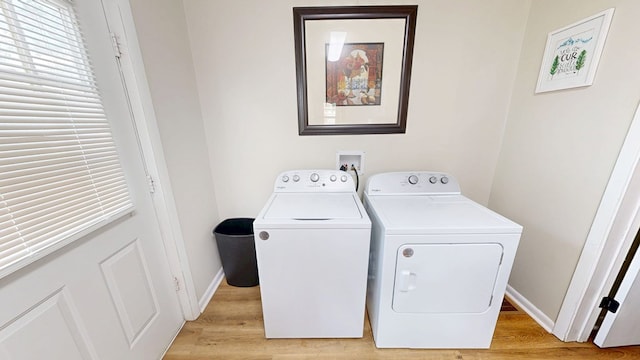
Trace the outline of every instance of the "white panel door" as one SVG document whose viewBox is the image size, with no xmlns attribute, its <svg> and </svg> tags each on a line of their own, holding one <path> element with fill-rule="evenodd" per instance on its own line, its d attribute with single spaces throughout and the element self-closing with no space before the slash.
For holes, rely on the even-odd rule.
<svg viewBox="0 0 640 360">
<path fill-rule="evenodd" d="M 133 213 L 0 280 L 0 360 L 70 359 L 159 359 L 183 324 L 183 318 L 155 214 L 133 124 L 102 7 L 100 0 L 83 0 L 74 2 L 105 103 L 105 107 L 122 160 L 135 208 Z"/>
<path fill-rule="evenodd" d="M 634 345 L 640 345 L 640 257 L 637 251 L 624 277 L 616 294 L 615 299 L 620 305 L 616 312 L 607 312 L 594 340 L 594 343 L 600 347 L 612 347 Z"/>
</svg>

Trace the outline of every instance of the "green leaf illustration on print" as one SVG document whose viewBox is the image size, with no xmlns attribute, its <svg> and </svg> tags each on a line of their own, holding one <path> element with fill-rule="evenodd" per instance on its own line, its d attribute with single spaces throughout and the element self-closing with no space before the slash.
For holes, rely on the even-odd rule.
<svg viewBox="0 0 640 360">
<path fill-rule="evenodd" d="M 551 76 L 552 80 L 553 78 L 553 77 L 556 73 L 558 69 L 559 61 L 559 57 L 557 54 L 551 66 L 550 72 Z"/>
<path fill-rule="evenodd" d="M 579 72 L 580 69 L 584 67 L 586 58 L 587 52 L 586 50 L 582 50 L 576 62 L 576 70 Z"/>
</svg>

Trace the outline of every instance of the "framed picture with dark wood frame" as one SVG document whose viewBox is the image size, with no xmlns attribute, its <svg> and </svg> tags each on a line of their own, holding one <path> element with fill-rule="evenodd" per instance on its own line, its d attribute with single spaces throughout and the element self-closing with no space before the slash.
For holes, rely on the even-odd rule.
<svg viewBox="0 0 640 360">
<path fill-rule="evenodd" d="M 417 12 L 417 5 L 405 6 L 349 6 L 327 7 L 293 7 L 297 87 L 299 135 L 325 135 L 405 133 Z"/>
</svg>

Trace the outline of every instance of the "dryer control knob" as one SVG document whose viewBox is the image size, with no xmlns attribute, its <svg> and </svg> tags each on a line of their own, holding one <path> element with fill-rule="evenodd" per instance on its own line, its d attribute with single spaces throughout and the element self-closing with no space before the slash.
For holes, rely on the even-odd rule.
<svg viewBox="0 0 640 360">
<path fill-rule="evenodd" d="M 330 177 L 330 181 L 333 182 L 335 182 L 337 179 L 336 175 L 331 175 Z"/>
<path fill-rule="evenodd" d="M 429 179 L 429 181 L 432 185 L 433 184 L 437 183 L 437 178 L 435 176 L 431 176 Z"/>
<path fill-rule="evenodd" d="M 447 184 L 449 181 L 448 177 L 444 176 L 440 179 L 440 180 L 442 184 Z"/>
<path fill-rule="evenodd" d="M 410 175 L 408 179 L 408 182 L 413 185 L 417 184 L 419 180 L 419 178 L 415 175 Z"/>
<path fill-rule="evenodd" d="M 319 179 L 320 178 L 318 174 L 316 173 L 312 173 L 310 176 L 310 180 L 313 182 L 317 182 Z"/>
<path fill-rule="evenodd" d="M 340 179 L 342 182 L 346 182 L 347 181 L 347 177 L 346 175 L 342 175 Z"/>
<path fill-rule="evenodd" d="M 261 231 L 259 234 L 259 238 L 262 240 L 268 240 L 269 238 L 269 233 L 265 231 Z"/>
<path fill-rule="evenodd" d="M 282 177 L 282 181 L 286 183 L 287 182 L 289 181 L 289 177 L 287 175 L 283 175 Z"/>
<path fill-rule="evenodd" d="M 293 181 L 296 182 L 298 182 L 300 179 L 299 175 L 294 175 L 293 177 Z"/>
</svg>

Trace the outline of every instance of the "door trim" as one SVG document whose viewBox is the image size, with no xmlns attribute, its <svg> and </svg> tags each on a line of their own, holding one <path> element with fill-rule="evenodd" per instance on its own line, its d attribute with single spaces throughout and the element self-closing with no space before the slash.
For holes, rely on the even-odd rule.
<svg viewBox="0 0 640 360">
<path fill-rule="evenodd" d="M 627 253 L 640 226 L 640 170 L 638 166 L 640 159 L 640 106 L 635 114 L 597 211 L 569 287 L 553 329 L 553 334 L 561 340 L 583 342 L 587 340 L 596 322 L 600 310 L 598 306 L 600 299 L 608 293 L 621 267 Z"/>
<path fill-rule="evenodd" d="M 200 308 L 178 217 L 159 132 L 140 48 L 137 37 L 129 0 L 102 0 L 108 27 L 118 45 L 116 50 L 122 78 L 126 91 L 139 144 L 146 170 L 153 182 L 152 199 L 170 269 L 176 283 L 176 290 L 185 320 L 195 320 L 200 314 Z"/>
</svg>

